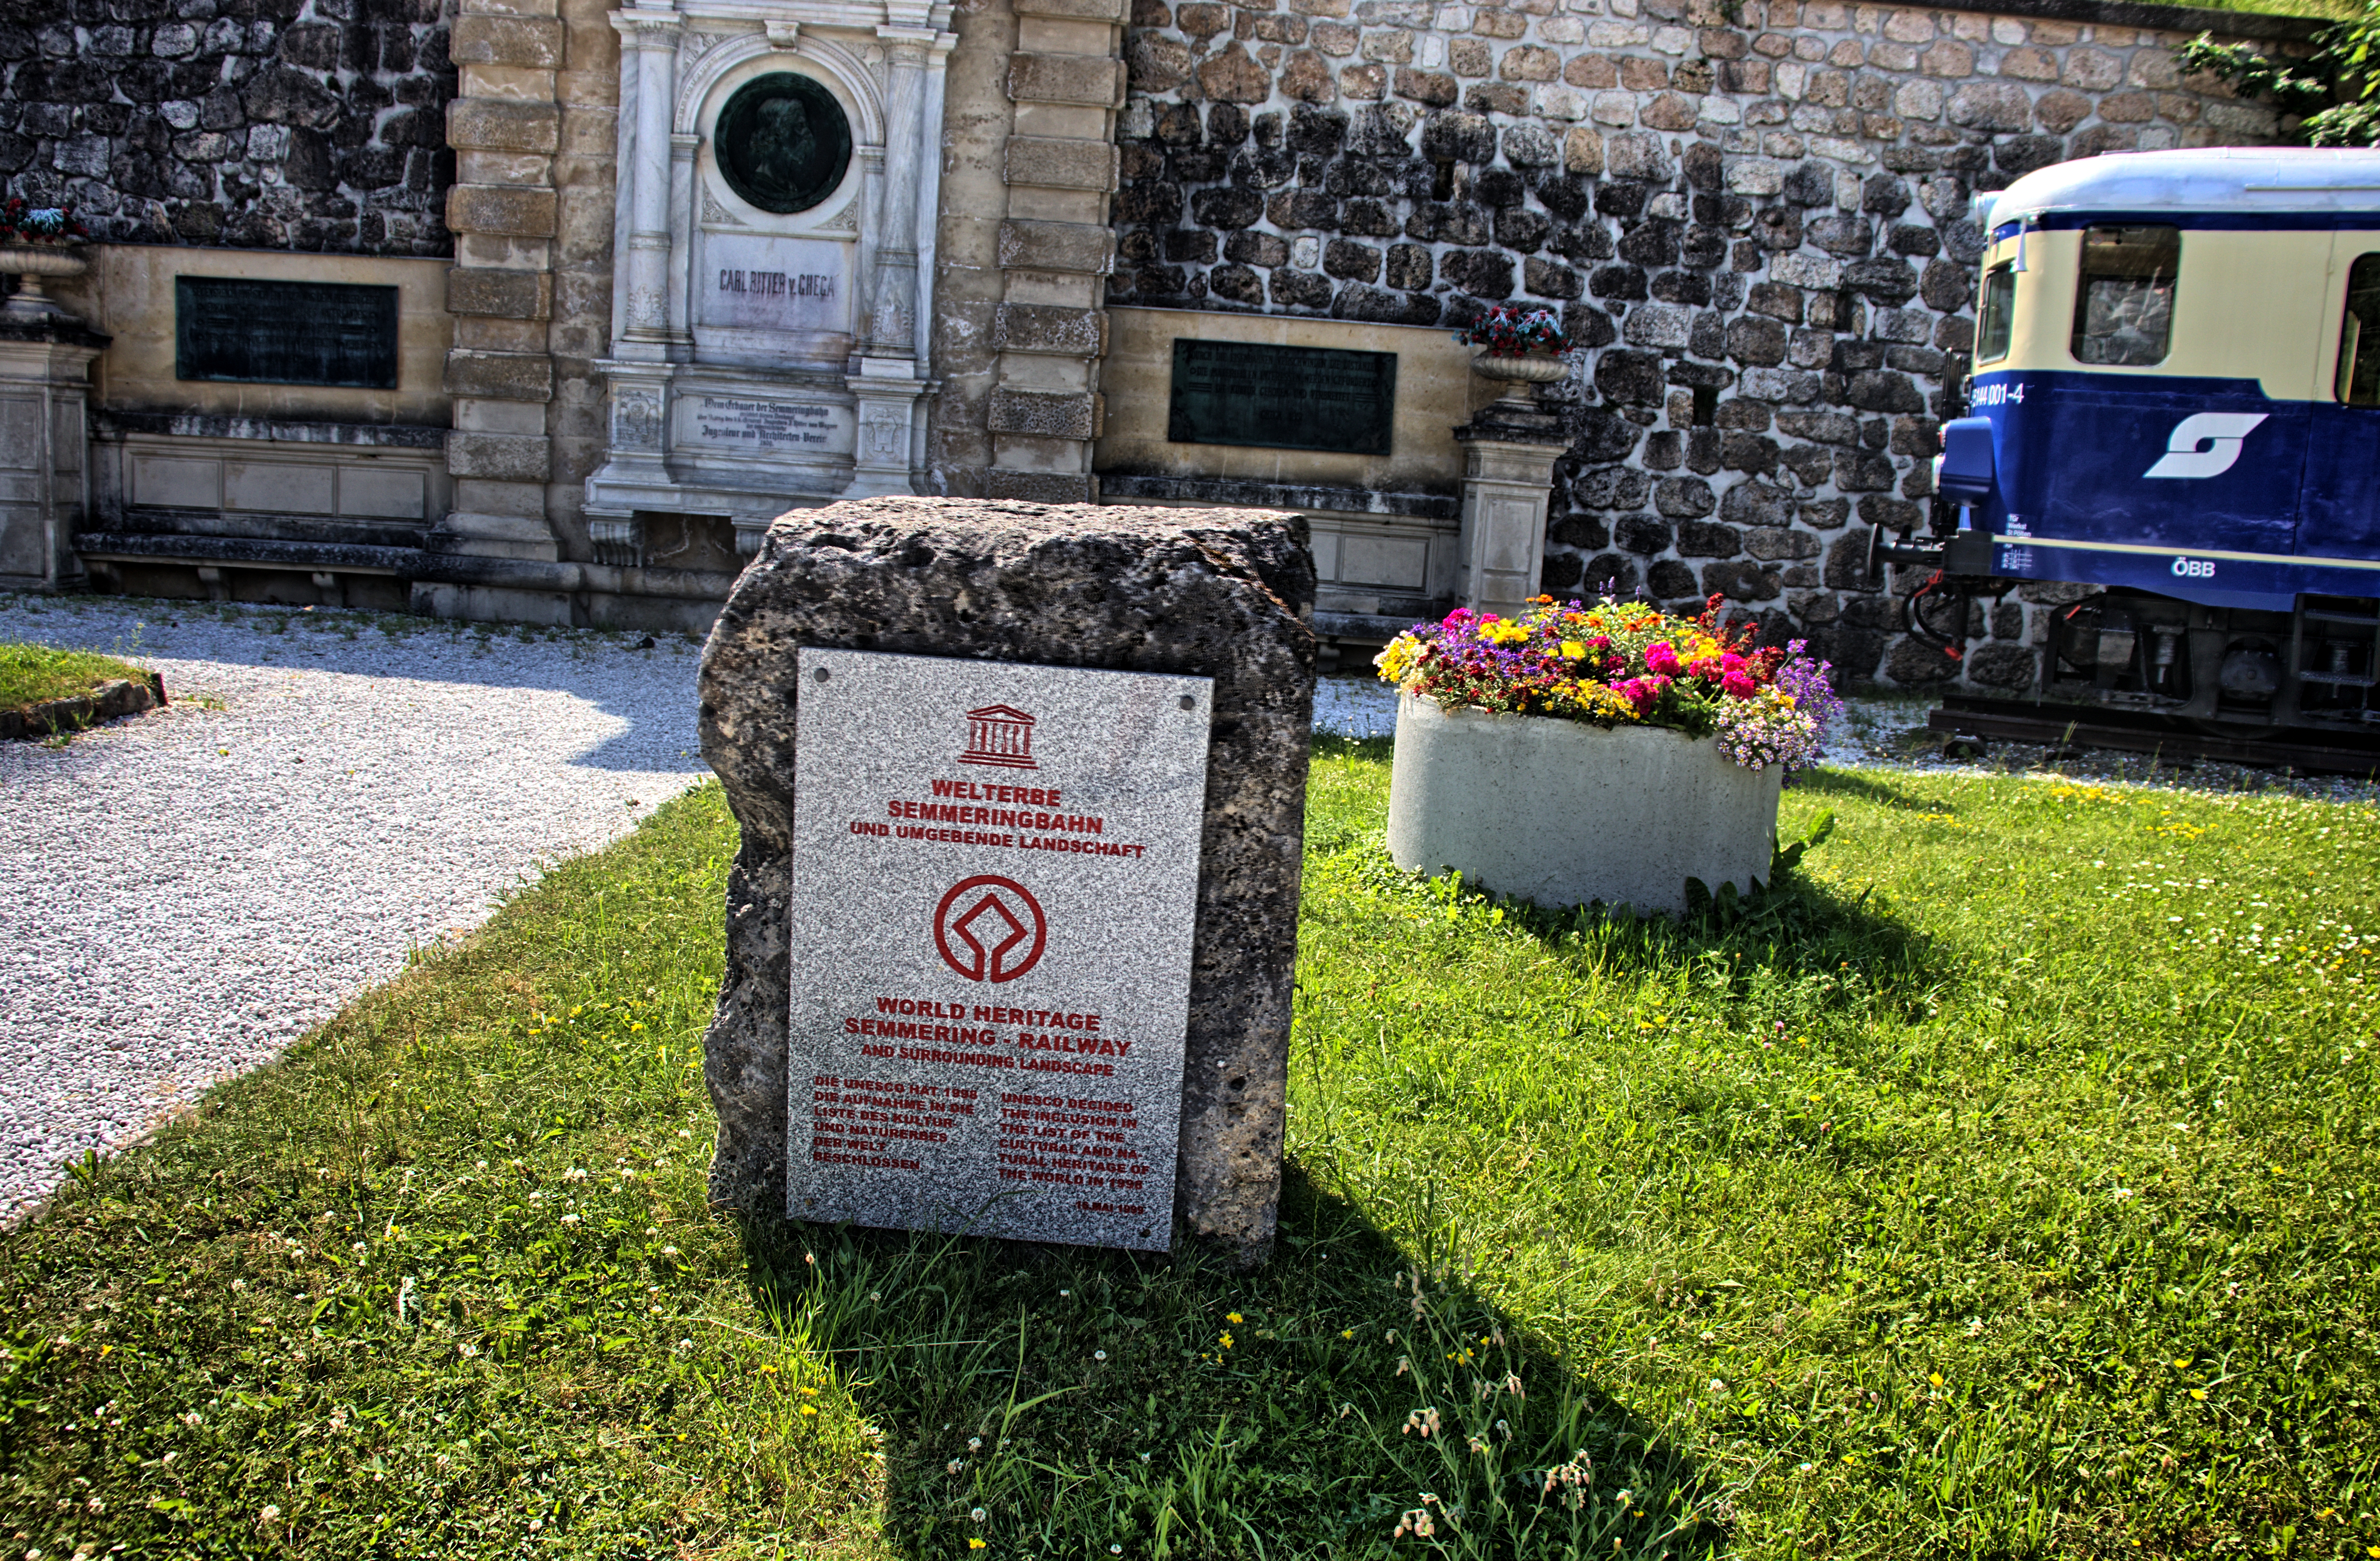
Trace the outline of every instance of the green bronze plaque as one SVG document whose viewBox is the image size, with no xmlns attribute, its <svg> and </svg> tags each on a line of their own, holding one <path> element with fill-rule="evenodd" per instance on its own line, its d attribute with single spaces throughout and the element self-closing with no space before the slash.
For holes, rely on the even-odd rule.
<svg viewBox="0 0 2380 1561">
<path fill-rule="evenodd" d="M 853 151 L 848 118 L 830 91 L 815 79 L 792 72 L 776 72 L 755 79 L 735 91 L 719 115 L 712 140 L 719 169 L 737 196 L 763 211 L 783 214 L 809 210 L 829 197 L 842 183 Z"/>
<path fill-rule="evenodd" d="M 398 385 L 398 287 L 387 285 L 179 275 L 176 277 L 176 377 L 180 380 L 394 389 Z"/>
<path fill-rule="evenodd" d="M 1397 357 L 1395 354 L 1176 338 L 1173 347 L 1168 439 L 1172 442 L 1383 454 L 1390 454 Z"/>
</svg>

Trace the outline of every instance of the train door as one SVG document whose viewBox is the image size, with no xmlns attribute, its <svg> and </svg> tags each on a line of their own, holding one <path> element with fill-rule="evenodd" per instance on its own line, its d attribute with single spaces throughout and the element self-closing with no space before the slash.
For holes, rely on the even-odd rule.
<svg viewBox="0 0 2380 1561">
<path fill-rule="evenodd" d="M 2380 234 L 2341 234 L 2335 236 L 2326 327 L 2337 333 L 2338 357 L 2329 383 L 2314 388 L 2311 406 L 2312 427 L 2295 551 L 2301 558 L 2380 559 Z"/>
</svg>

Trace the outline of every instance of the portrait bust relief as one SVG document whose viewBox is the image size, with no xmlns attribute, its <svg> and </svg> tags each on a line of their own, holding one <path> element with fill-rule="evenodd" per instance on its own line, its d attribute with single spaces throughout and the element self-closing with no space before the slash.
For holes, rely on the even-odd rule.
<svg viewBox="0 0 2380 1561">
<path fill-rule="evenodd" d="M 822 84 L 806 75 L 780 71 L 759 77 L 738 88 L 719 115 L 713 134 L 713 151 L 720 171 L 736 195 L 759 210 L 791 214 L 813 208 L 832 194 L 843 180 L 853 150 L 850 126 L 842 106 Z"/>
</svg>

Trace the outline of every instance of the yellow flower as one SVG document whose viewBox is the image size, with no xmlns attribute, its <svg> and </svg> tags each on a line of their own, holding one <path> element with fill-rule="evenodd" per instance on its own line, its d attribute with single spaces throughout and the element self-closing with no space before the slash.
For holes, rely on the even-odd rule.
<svg viewBox="0 0 2380 1561">
<path fill-rule="evenodd" d="M 805 1416 L 814 1416 L 819 1412 L 814 1405 L 806 1403 L 799 1406 L 799 1412 Z"/>
<path fill-rule="evenodd" d="M 1227 1313 L 1227 1321 L 1234 1325 L 1239 1325 L 1245 1322 L 1242 1314 L 1236 1312 Z"/>
<path fill-rule="evenodd" d="M 1938 1373 L 1929 1373 L 1928 1380 L 1933 1386 L 1939 1388 L 1944 1386 L 1944 1379 Z"/>
<path fill-rule="evenodd" d="M 1583 642 L 1565 640 L 1560 644 L 1560 653 L 1564 658 L 1573 659 L 1583 659 L 1586 653 L 1586 648 Z"/>
<path fill-rule="evenodd" d="M 1221 1348 L 1228 1350 L 1233 1347 L 1233 1338 L 1232 1334 L 1227 1331 L 1220 1335 L 1220 1341 Z"/>
<path fill-rule="evenodd" d="M 967 1542 L 970 1550 L 980 1550 L 987 1547 L 986 1542 L 979 1538 L 971 1536 Z"/>
<path fill-rule="evenodd" d="M 1354 1330 L 1352 1329 L 1342 1329 L 1341 1336 L 1343 1339 L 1352 1339 L 1354 1336 Z"/>
<path fill-rule="evenodd" d="M 2204 1401 L 2207 1396 L 2204 1390 L 2201 1388 L 2192 1388 L 2189 1395 L 2193 1400 Z"/>
</svg>

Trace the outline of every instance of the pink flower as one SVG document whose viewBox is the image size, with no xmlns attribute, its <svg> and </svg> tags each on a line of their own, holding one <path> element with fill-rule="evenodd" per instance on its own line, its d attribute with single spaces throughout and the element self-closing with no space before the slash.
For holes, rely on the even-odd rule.
<svg viewBox="0 0 2380 1561">
<path fill-rule="evenodd" d="M 1747 666 L 1746 659 L 1741 655 L 1734 652 L 1727 652 L 1721 657 L 1720 665 L 1723 672 L 1731 673 Z"/>
<path fill-rule="evenodd" d="M 1664 675 L 1676 674 L 1680 665 L 1676 652 L 1670 643 L 1664 641 L 1654 643 L 1646 647 L 1645 654 L 1645 663 L 1649 672 Z"/>
<path fill-rule="evenodd" d="M 1613 691 L 1630 701 L 1641 718 L 1651 710 L 1670 681 L 1666 675 L 1656 675 L 1627 680 L 1613 685 Z"/>
<path fill-rule="evenodd" d="M 1727 671 L 1721 681 L 1721 687 L 1726 695 L 1739 699 L 1748 698 L 1755 693 L 1755 685 L 1752 677 L 1740 667 Z M 1741 659 L 1736 657 L 1729 659 Z"/>
</svg>

